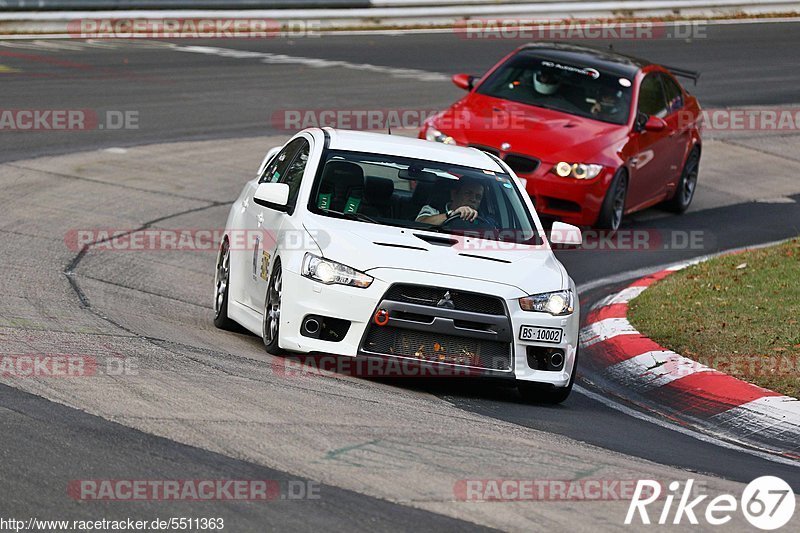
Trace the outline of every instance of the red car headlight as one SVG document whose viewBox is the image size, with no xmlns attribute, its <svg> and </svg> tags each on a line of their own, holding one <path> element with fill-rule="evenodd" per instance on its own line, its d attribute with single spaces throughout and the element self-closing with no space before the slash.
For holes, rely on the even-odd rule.
<svg viewBox="0 0 800 533">
<path fill-rule="evenodd" d="M 577 179 L 592 179 L 598 176 L 603 169 L 602 165 L 595 164 L 575 163 L 570 163 L 562 161 L 558 163 L 553 167 L 552 172 L 557 175 L 563 177 L 569 177 Z"/>
<path fill-rule="evenodd" d="M 456 141 L 450 136 L 443 133 L 437 129 L 432 126 L 428 126 L 425 135 L 426 140 L 436 142 L 440 142 L 446 144 L 456 144 Z"/>
</svg>

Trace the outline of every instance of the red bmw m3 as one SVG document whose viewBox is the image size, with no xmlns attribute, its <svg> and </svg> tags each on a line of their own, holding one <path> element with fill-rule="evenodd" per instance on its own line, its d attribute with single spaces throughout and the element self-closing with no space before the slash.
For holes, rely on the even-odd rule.
<svg viewBox="0 0 800 533">
<path fill-rule="evenodd" d="M 497 155 L 524 181 L 540 215 L 578 225 L 617 230 L 624 215 L 659 204 L 677 213 L 688 209 L 696 189 L 701 149 L 700 125 L 702 112 L 698 102 L 677 80 L 676 76 L 698 79 L 699 73 L 662 66 L 611 51 L 558 43 L 539 43 L 522 46 L 501 60 L 480 79 L 464 74 L 453 75 L 453 82 L 470 93 L 446 110 L 427 119 L 418 136 L 431 141 L 475 147 Z"/>
</svg>

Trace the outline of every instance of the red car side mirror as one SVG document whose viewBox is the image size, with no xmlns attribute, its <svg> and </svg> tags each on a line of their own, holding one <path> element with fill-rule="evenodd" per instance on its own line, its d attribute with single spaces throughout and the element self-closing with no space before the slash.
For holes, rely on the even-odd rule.
<svg viewBox="0 0 800 533">
<path fill-rule="evenodd" d="M 667 128 L 667 123 L 662 119 L 658 117 L 654 116 L 649 116 L 644 126 L 644 130 L 649 131 L 657 132 L 662 131 Z"/>
<path fill-rule="evenodd" d="M 456 86 L 460 88 L 468 91 L 473 88 L 473 83 L 476 77 L 466 74 L 456 74 L 451 77 L 452 81 Z"/>
</svg>

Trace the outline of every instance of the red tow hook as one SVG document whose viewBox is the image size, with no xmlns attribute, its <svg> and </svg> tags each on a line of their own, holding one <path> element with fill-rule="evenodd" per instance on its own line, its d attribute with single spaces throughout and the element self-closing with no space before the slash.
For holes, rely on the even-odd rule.
<svg viewBox="0 0 800 533">
<path fill-rule="evenodd" d="M 380 309 L 375 313 L 374 317 L 374 321 L 376 325 L 381 326 L 385 326 L 389 321 L 389 312 L 384 309 Z"/>
</svg>

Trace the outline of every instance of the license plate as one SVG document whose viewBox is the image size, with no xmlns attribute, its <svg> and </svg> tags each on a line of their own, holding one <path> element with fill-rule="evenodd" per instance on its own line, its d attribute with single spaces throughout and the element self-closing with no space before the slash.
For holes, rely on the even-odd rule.
<svg viewBox="0 0 800 533">
<path fill-rule="evenodd" d="M 553 328 L 530 326 L 522 325 L 520 331 L 520 340 L 529 341 L 553 343 L 560 343 L 562 338 L 563 330 L 560 328 Z"/>
</svg>

